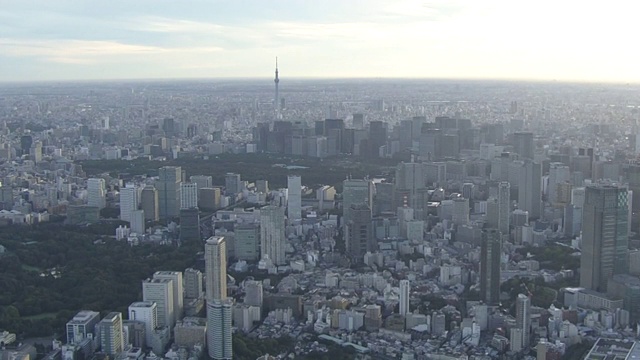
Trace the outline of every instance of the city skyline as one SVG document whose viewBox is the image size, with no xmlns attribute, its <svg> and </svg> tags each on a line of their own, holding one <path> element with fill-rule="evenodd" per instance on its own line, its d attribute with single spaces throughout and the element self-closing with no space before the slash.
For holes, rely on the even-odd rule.
<svg viewBox="0 0 640 360">
<path fill-rule="evenodd" d="M 640 82 L 640 74 L 634 69 L 640 53 L 629 46 L 623 34 L 631 32 L 637 3 L 604 9 L 600 6 L 569 1 L 559 4 L 546 1 L 526 5 L 497 0 L 478 3 L 466 1 L 352 1 L 298 2 L 287 0 L 266 3 L 253 0 L 239 4 L 196 0 L 185 3 L 139 1 L 133 4 L 121 0 L 88 6 L 77 0 L 70 0 L 42 3 L 35 7 L 30 4 L 2 0 L 0 15 L 0 60 L 4 65 L 0 71 L 0 82 L 66 80 L 239 78 L 270 78 L 273 73 L 273 58 L 279 56 L 281 78 L 443 78 L 577 81 L 598 82 Z"/>
</svg>

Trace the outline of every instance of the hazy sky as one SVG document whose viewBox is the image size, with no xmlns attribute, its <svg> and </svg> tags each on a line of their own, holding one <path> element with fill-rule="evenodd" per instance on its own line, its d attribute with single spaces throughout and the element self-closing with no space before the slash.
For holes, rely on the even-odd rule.
<svg viewBox="0 0 640 360">
<path fill-rule="evenodd" d="M 273 77 L 274 57 L 279 56 L 281 78 L 292 77 L 412 77 L 524 79 L 640 82 L 640 47 L 637 42 L 637 19 L 640 14 L 640 2 L 617 0 L 609 1 L 539 0 L 535 1 L 497 0 L 228 0 L 0 0 L 0 81 L 31 80 L 154 78 Z"/>
</svg>

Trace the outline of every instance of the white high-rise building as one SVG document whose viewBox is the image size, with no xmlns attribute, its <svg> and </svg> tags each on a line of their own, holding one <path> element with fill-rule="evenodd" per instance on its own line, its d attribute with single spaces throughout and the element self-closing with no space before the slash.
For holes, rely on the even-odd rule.
<svg viewBox="0 0 640 360">
<path fill-rule="evenodd" d="M 198 183 L 183 183 L 180 185 L 181 191 L 181 209 L 187 209 L 194 208 L 198 206 Z"/>
<path fill-rule="evenodd" d="M 225 300 L 227 296 L 226 249 L 226 242 L 224 237 L 220 236 L 213 236 L 205 242 L 205 273 L 206 279 L 205 284 L 206 298 L 208 302 L 215 300 Z"/>
<path fill-rule="evenodd" d="M 287 184 L 288 192 L 287 215 L 290 223 L 300 220 L 302 218 L 301 193 L 302 192 L 301 177 L 296 175 L 289 175 Z"/>
<path fill-rule="evenodd" d="M 147 346 L 150 346 L 152 340 L 153 332 L 158 326 L 158 322 L 157 305 L 155 302 L 147 301 L 143 301 L 141 302 L 134 302 L 129 306 L 128 311 L 129 320 L 142 321 L 145 325 L 145 341 Z"/>
<path fill-rule="evenodd" d="M 89 178 L 87 182 L 87 192 L 88 198 L 87 205 L 100 208 L 101 209 L 106 206 L 106 198 L 105 200 L 106 191 L 105 180 L 101 178 Z"/>
<path fill-rule="evenodd" d="M 182 319 L 183 315 L 183 298 L 184 294 L 183 281 L 183 276 L 182 272 L 176 271 L 156 271 L 153 276 L 154 279 L 168 279 L 172 280 L 173 291 L 173 302 L 174 316 L 176 320 Z"/>
<path fill-rule="evenodd" d="M 409 280 L 400 280 L 399 287 L 400 292 L 399 313 L 400 315 L 405 316 L 409 313 L 409 309 L 410 285 Z"/>
<path fill-rule="evenodd" d="M 233 358 L 232 341 L 232 304 L 230 300 L 215 300 L 211 301 L 207 300 L 207 344 L 209 357 L 216 360 L 229 360 Z"/>
<path fill-rule="evenodd" d="M 261 257 L 263 259 L 267 257 L 271 260 L 274 265 L 284 265 L 286 260 L 285 255 L 285 231 L 284 208 L 273 206 L 267 206 L 260 209 Z"/>
<path fill-rule="evenodd" d="M 527 296 L 523 294 L 519 294 L 516 300 L 516 327 L 522 331 L 522 348 L 528 347 L 530 339 L 531 315 L 531 299 Z"/>
<path fill-rule="evenodd" d="M 136 210 L 131 213 L 130 226 L 131 232 L 141 235 L 145 233 L 145 214 L 144 210 Z"/>
<path fill-rule="evenodd" d="M 158 327 L 166 326 L 172 329 L 175 324 L 175 319 L 173 302 L 174 300 L 172 279 L 147 279 L 142 282 L 143 288 L 143 301 L 149 301 L 157 303 L 157 322 Z"/>
<path fill-rule="evenodd" d="M 127 187 L 120 189 L 120 219 L 124 221 L 131 222 L 131 216 L 132 212 L 138 210 L 138 192 L 136 188 L 132 186 L 127 186 Z"/>
</svg>

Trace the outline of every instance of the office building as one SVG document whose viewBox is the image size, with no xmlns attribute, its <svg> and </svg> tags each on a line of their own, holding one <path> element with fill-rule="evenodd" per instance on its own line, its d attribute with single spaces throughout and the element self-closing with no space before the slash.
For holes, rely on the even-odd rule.
<svg viewBox="0 0 640 360">
<path fill-rule="evenodd" d="M 100 210 L 106 206 L 106 191 L 105 180 L 101 178 L 89 178 L 87 182 L 87 205 L 93 207 L 98 207 Z"/>
<path fill-rule="evenodd" d="M 521 342 L 522 340 L 521 348 L 528 348 L 530 340 L 531 316 L 531 300 L 528 296 L 523 294 L 519 294 L 516 299 L 516 328 L 522 332 Z"/>
<path fill-rule="evenodd" d="M 469 204 L 469 200 L 465 198 L 461 197 L 457 197 L 453 199 L 453 208 L 452 221 L 455 225 L 460 226 L 467 225 L 469 222 L 469 215 L 470 211 Z"/>
<path fill-rule="evenodd" d="M 145 220 L 154 221 L 159 221 L 159 198 L 157 189 L 153 185 L 148 185 L 143 188 L 141 195 L 141 208 L 144 212 Z"/>
<path fill-rule="evenodd" d="M 183 299 L 184 293 L 183 280 L 183 276 L 182 272 L 176 271 L 156 271 L 153 276 L 154 279 L 167 279 L 172 281 L 173 305 L 173 311 L 175 319 L 178 320 L 182 319 L 183 315 Z"/>
<path fill-rule="evenodd" d="M 542 184 L 542 169 L 541 164 L 526 160 L 519 168 L 518 185 L 518 208 L 528 212 L 531 220 L 536 220 L 540 218 L 542 214 L 542 194 L 541 190 Z"/>
<path fill-rule="evenodd" d="M 158 320 L 157 305 L 155 302 L 147 301 L 143 301 L 141 302 L 135 302 L 130 305 L 128 309 L 128 316 L 129 320 L 133 320 L 138 321 L 144 323 L 145 329 L 145 342 L 147 345 L 151 344 L 154 330 L 158 327 Z"/>
<path fill-rule="evenodd" d="M 143 301 L 154 302 L 157 304 L 157 323 L 158 327 L 167 327 L 172 328 L 175 323 L 174 307 L 173 303 L 174 299 L 173 291 L 174 287 L 171 279 L 147 279 L 142 282 L 143 290 Z"/>
<path fill-rule="evenodd" d="M 366 204 L 370 209 L 373 205 L 373 201 L 374 185 L 372 181 L 365 179 L 347 179 L 343 181 L 342 203 L 343 213 L 343 223 L 346 224 L 350 217 L 351 205 Z"/>
<path fill-rule="evenodd" d="M 259 260 L 260 256 L 260 227 L 252 224 L 246 224 L 242 225 L 234 225 L 235 240 L 234 244 L 235 250 L 235 256 L 238 260 L 253 261 Z"/>
<path fill-rule="evenodd" d="M 120 219 L 124 221 L 131 222 L 131 216 L 132 212 L 138 209 L 138 192 L 136 188 L 132 186 L 127 186 L 127 187 L 120 189 L 120 195 L 119 193 L 120 201 Z"/>
<path fill-rule="evenodd" d="M 100 314 L 94 311 L 82 310 L 77 313 L 66 325 L 67 344 L 79 344 L 85 339 L 90 338 L 94 338 L 96 326 L 100 320 Z"/>
<path fill-rule="evenodd" d="M 181 194 L 182 172 L 181 167 L 166 166 L 159 169 L 159 178 L 155 186 L 158 192 L 159 218 L 164 219 L 179 216 L 179 211 L 181 203 Z"/>
<path fill-rule="evenodd" d="M 232 341 L 232 304 L 230 300 L 223 300 L 217 299 L 211 301 L 207 300 L 207 344 L 209 357 L 215 360 L 229 360 L 233 358 Z"/>
<path fill-rule="evenodd" d="M 124 350 L 124 340 L 123 333 L 122 314 L 118 312 L 111 312 L 106 315 L 98 324 L 100 336 L 101 351 L 110 356 L 114 357 Z"/>
<path fill-rule="evenodd" d="M 399 315 L 405 316 L 409 313 L 410 309 L 410 285 L 409 280 L 400 280 L 399 285 Z"/>
<path fill-rule="evenodd" d="M 245 280 L 244 284 L 245 292 L 244 304 L 251 306 L 255 306 L 262 307 L 263 301 L 263 285 L 261 281 L 249 280 Z"/>
<path fill-rule="evenodd" d="M 553 204 L 559 203 L 558 191 L 560 184 L 570 183 L 571 179 L 571 173 L 570 168 L 562 163 L 555 162 L 550 164 L 549 175 L 547 190 L 547 201 Z"/>
<path fill-rule="evenodd" d="M 511 202 L 510 199 L 510 182 L 500 182 L 498 185 L 498 193 L 497 200 L 498 204 L 497 211 L 497 228 L 500 233 L 504 236 L 508 236 L 510 231 Z"/>
<path fill-rule="evenodd" d="M 242 185 L 241 178 L 240 174 L 231 173 L 227 173 L 225 176 L 225 191 L 227 195 L 232 195 L 237 194 L 242 192 Z"/>
<path fill-rule="evenodd" d="M 580 270 L 580 286 L 594 291 L 606 292 L 608 279 L 617 274 L 624 274 L 628 272 L 628 259 L 627 255 L 628 249 L 628 192 L 626 188 L 606 185 L 594 185 L 586 188 L 583 210 L 582 233 L 582 246 Z"/>
<path fill-rule="evenodd" d="M 180 209 L 180 241 L 201 241 L 200 222 L 200 214 L 198 208 L 194 207 L 186 209 Z"/>
<path fill-rule="evenodd" d="M 205 241 L 205 276 L 206 282 L 205 289 L 207 302 L 210 302 L 214 300 L 225 300 L 227 296 L 227 275 L 226 242 L 224 237 L 220 236 L 213 236 Z"/>
<path fill-rule="evenodd" d="M 349 212 L 350 217 L 345 224 L 344 236 L 345 240 L 346 252 L 355 262 L 360 262 L 364 261 L 364 255 L 368 252 L 374 253 L 377 249 L 377 244 L 376 239 L 373 235 L 373 227 L 370 207 L 366 204 L 362 203 L 360 204 L 352 204 Z"/>
<path fill-rule="evenodd" d="M 275 265 L 284 265 L 286 261 L 285 252 L 286 243 L 285 230 L 284 208 L 273 206 L 267 206 L 260 209 L 260 232 L 261 254 L 261 259 L 268 258 Z"/>
<path fill-rule="evenodd" d="M 180 209 L 189 209 L 198 207 L 198 185 L 195 183 L 182 183 L 180 186 L 180 192 L 181 196 Z"/>
<path fill-rule="evenodd" d="M 301 196 L 302 188 L 301 181 L 301 177 L 296 175 L 289 175 L 287 181 L 288 196 L 287 209 L 287 216 L 290 223 L 292 223 L 301 220 L 302 216 Z"/>
<path fill-rule="evenodd" d="M 424 172 L 425 168 L 422 163 L 406 163 L 402 162 L 396 166 L 394 184 L 395 188 L 394 192 L 395 204 L 396 207 L 406 205 L 413 208 L 419 209 L 423 208 L 418 196 L 420 192 L 426 190 L 425 176 Z"/>
<path fill-rule="evenodd" d="M 135 233 L 140 235 L 145 233 L 145 214 L 144 210 L 133 210 L 135 211 L 131 212 L 130 219 L 130 228 L 132 233 Z"/>
<path fill-rule="evenodd" d="M 205 211 L 209 211 L 217 209 L 220 207 L 222 193 L 220 187 L 213 187 L 211 188 L 203 188 L 199 190 L 198 199 L 198 207 Z"/>
<path fill-rule="evenodd" d="M 198 191 L 203 188 L 209 188 L 213 187 L 213 183 L 212 176 L 198 175 L 194 175 L 189 178 L 190 182 L 196 184 Z"/>
<path fill-rule="evenodd" d="M 480 297 L 486 304 L 495 305 L 499 304 L 500 287 L 501 235 L 497 229 L 490 228 L 483 231 L 482 238 L 480 262 Z"/>
<path fill-rule="evenodd" d="M 203 297 L 204 294 L 203 289 L 203 275 L 199 270 L 191 268 L 187 268 L 184 272 L 184 297 L 188 299 L 197 299 Z"/>
<path fill-rule="evenodd" d="M 513 144 L 515 153 L 519 154 L 521 159 L 528 159 L 533 160 L 534 156 L 534 150 L 533 133 L 529 132 L 515 132 L 513 135 Z"/>
</svg>

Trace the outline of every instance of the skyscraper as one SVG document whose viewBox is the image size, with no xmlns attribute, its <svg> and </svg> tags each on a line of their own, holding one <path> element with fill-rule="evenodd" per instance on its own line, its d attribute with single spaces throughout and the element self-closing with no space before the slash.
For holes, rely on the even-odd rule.
<svg viewBox="0 0 640 360">
<path fill-rule="evenodd" d="M 343 199 L 342 203 L 343 211 L 343 223 L 346 223 L 350 217 L 351 206 L 355 204 L 367 204 L 370 209 L 373 205 L 373 199 L 374 187 L 373 182 L 367 179 L 347 179 L 343 181 L 343 190 L 342 195 Z"/>
<path fill-rule="evenodd" d="M 214 359 L 232 359 L 232 307 L 231 302 L 227 300 L 226 248 L 226 242 L 224 237 L 214 236 L 206 240 L 205 247 L 206 293 L 207 307 L 207 344 L 209 356 Z"/>
<path fill-rule="evenodd" d="M 144 210 L 136 210 L 131 212 L 130 219 L 130 223 L 131 233 L 135 233 L 140 235 L 145 233 L 145 214 Z"/>
<path fill-rule="evenodd" d="M 525 348 L 529 346 L 530 338 L 531 316 L 531 299 L 527 296 L 523 294 L 519 294 L 516 300 L 516 327 L 521 330 L 522 334 L 522 348 Z"/>
<path fill-rule="evenodd" d="M 181 200 L 180 205 L 180 209 L 187 209 L 196 208 L 198 205 L 198 185 L 195 183 L 181 183 L 180 188 Z"/>
<path fill-rule="evenodd" d="M 504 236 L 508 237 L 510 230 L 511 203 L 510 198 L 510 182 L 500 182 L 498 185 L 498 215 L 497 217 L 498 221 L 497 228 L 500 233 Z"/>
<path fill-rule="evenodd" d="M 157 305 L 157 322 L 158 327 L 166 326 L 170 328 L 174 328 L 175 320 L 173 301 L 174 301 L 172 280 L 168 279 L 147 279 L 142 282 L 143 288 L 143 301 L 155 302 Z"/>
<path fill-rule="evenodd" d="M 225 193 L 229 195 L 234 195 L 239 193 L 242 192 L 241 178 L 240 174 L 232 173 L 226 173 L 225 178 Z"/>
<path fill-rule="evenodd" d="M 120 219 L 124 221 L 131 222 L 131 216 L 132 212 L 138 209 L 138 198 L 137 189 L 133 186 L 129 186 L 120 189 Z"/>
<path fill-rule="evenodd" d="M 399 299 L 399 315 L 405 316 L 409 313 L 409 309 L 410 285 L 409 280 L 400 280 L 399 285 L 399 292 L 400 290 Z"/>
<path fill-rule="evenodd" d="M 122 314 L 118 312 L 111 312 L 106 315 L 98 324 L 100 336 L 101 351 L 110 356 L 115 356 L 124 350 L 124 341 L 122 323 Z"/>
<path fill-rule="evenodd" d="M 198 190 L 202 189 L 203 188 L 210 188 L 214 185 L 213 184 L 212 176 L 200 175 L 195 175 L 190 177 L 190 182 L 196 184 Z"/>
<path fill-rule="evenodd" d="M 182 171 L 181 167 L 166 166 L 159 169 L 159 178 L 156 183 L 156 187 L 158 191 L 159 215 L 161 219 L 179 216 L 179 212 L 181 199 L 181 193 Z"/>
<path fill-rule="evenodd" d="M 301 181 L 301 177 L 296 175 L 289 175 L 287 184 L 288 193 L 287 214 L 289 222 L 292 223 L 300 220 L 302 216 L 301 203 L 301 194 L 302 190 Z"/>
<path fill-rule="evenodd" d="M 187 268 L 184 272 L 184 282 L 185 298 L 191 299 L 195 299 L 199 298 L 203 296 L 203 288 L 202 284 L 203 282 L 203 278 L 202 274 L 199 270 L 191 268 Z"/>
<path fill-rule="evenodd" d="M 482 238 L 480 262 L 480 298 L 486 303 L 490 305 L 496 305 L 499 303 L 500 287 L 500 277 L 501 245 L 501 233 L 496 229 L 489 228 L 483 231 Z"/>
<path fill-rule="evenodd" d="M 158 326 L 157 303 L 150 301 L 143 301 L 141 302 L 135 302 L 130 305 L 128 309 L 128 315 L 130 320 L 140 321 L 144 323 L 145 327 L 145 341 L 148 347 L 150 345 L 152 340 L 153 332 Z"/>
<path fill-rule="evenodd" d="M 525 211 L 528 211 L 530 219 L 535 220 L 539 219 L 542 214 L 541 186 L 542 182 L 542 168 L 540 163 L 527 160 L 519 169 L 518 194 L 518 208 Z"/>
<path fill-rule="evenodd" d="M 285 234 L 284 208 L 273 206 L 267 206 L 260 209 L 260 230 L 261 252 L 261 259 L 268 257 L 274 265 L 284 265 L 286 261 L 285 252 L 286 241 Z"/>
<path fill-rule="evenodd" d="M 105 195 L 106 191 L 105 184 L 105 180 L 101 178 L 89 178 L 87 182 L 87 192 L 88 198 L 87 205 L 100 208 L 100 209 L 104 208 L 106 204 Z"/>
<path fill-rule="evenodd" d="M 350 219 L 345 224 L 345 228 L 344 233 L 346 252 L 354 261 L 359 263 L 364 261 L 363 256 L 368 252 L 375 252 L 377 249 L 377 242 L 373 235 L 371 211 L 367 204 L 362 203 L 360 204 L 352 204 L 349 211 L 350 215 Z"/>
<path fill-rule="evenodd" d="M 424 167 L 422 163 L 406 163 L 402 162 L 396 166 L 395 178 L 394 182 L 395 188 L 395 206 L 398 207 L 404 205 L 404 202 L 407 201 L 407 205 L 415 209 L 421 209 L 423 204 L 419 204 L 418 197 L 418 193 L 422 190 L 426 189 Z"/>
<path fill-rule="evenodd" d="M 173 310 L 175 319 L 178 320 L 182 319 L 183 313 L 183 298 L 184 294 L 183 281 L 183 276 L 182 272 L 176 271 L 156 271 L 153 276 L 154 279 L 168 279 L 172 281 L 173 293 Z"/>
<path fill-rule="evenodd" d="M 205 269 L 206 283 L 205 288 L 207 301 L 219 300 L 223 300 L 227 298 L 226 249 L 226 242 L 224 237 L 218 236 L 213 236 L 206 240 L 205 247 Z"/>
<path fill-rule="evenodd" d="M 547 191 L 548 197 L 547 201 L 553 204 L 559 202 L 558 195 L 558 186 L 562 184 L 570 182 L 571 178 L 571 173 L 570 168 L 562 163 L 555 162 L 550 164 L 549 175 L 549 179 Z"/>
<path fill-rule="evenodd" d="M 145 220 L 155 221 L 159 221 L 159 198 L 157 189 L 153 185 L 148 185 L 143 188 L 141 195 L 141 208 L 144 212 Z"/>
<path fill-rule="evenodd" d="M 521 159 L 528 159 L 533 160 L 534 156 L 534 150 L 533 133 L 529 132 L 515 132 L 513 135 L 513 144 L 515 152 L 520 155 Z"/>
<path fill-rule="evenodd" d="M 180 209 L 180 241 L 201 241 L 200 220 L 199 211 L 197 207 L 191 207 L 193 208 Z"/>
<path fill-rule="evenodd" d="M 580 271 L 580 286 L 589 289 L 601 292 L 606 292 L 609 278 L 616 274 L 623 274 L 628 272 L 628 190 L 623 187 L 604 185 L 594 185 L 586 188 L 583 210 L 582 233 L 582 247 Z"/>
<path fill-rule="evenodd" d="M 452 222 L 458 226 L 465 225 L 469 224 L 469 211 L 470 213 L 469 204 L 469 200 L 465 198 L 461 197 L 457 197 L 453 199 L 453 207 Z"/>
<path fill-rule="evenodd" d="M 207 300 L 207 344 L 209 357 L 215 360 L 229 360 L 233 358 L 232 341 L 232 304 L 230 300 L 215 300 L 211 301 Z"/>
</svg>

